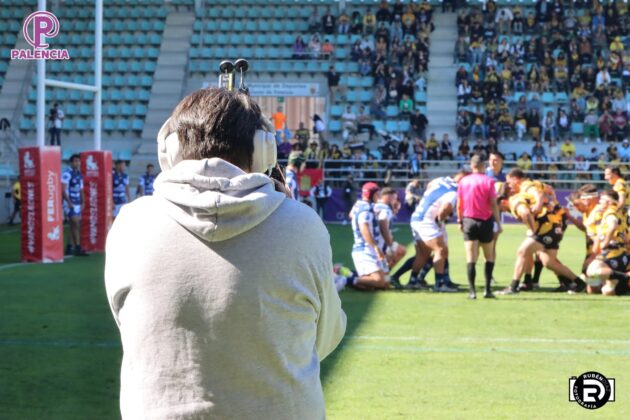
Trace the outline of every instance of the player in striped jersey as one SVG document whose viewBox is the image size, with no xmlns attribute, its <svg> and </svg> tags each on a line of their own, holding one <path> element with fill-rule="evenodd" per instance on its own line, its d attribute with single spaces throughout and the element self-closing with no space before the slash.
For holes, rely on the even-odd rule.
<svg viewBox="0 0 630 420">
<path fill-rule="evenodd" d="M 608 296 L 627 293 L 630 277 L 625 273 L 628 269 L 628 256 L 626 252 L 625 241 L 626 231 L 618 208 L 619 196 L 613 189 L 602 192 L 599 203 L 603 211 L 602 219 L 598 227 L 593 247 L 597 257 L 587 268 L 587 276 L 593 280 L 599 279 L 604 283 L 601 287 L 601 293 Z M 598 288 L 597 284 L 591 283 L 591 292 L 597 292 Z"/>
<path fill-rule="evenodd" d="M 352 250 L 352 257 L 358 277 L 349 285 L 359 289 L 366 290 L 389 289 L 389 281 L 384 270 L 386 263 L 385 252 L 379 247 L 380 233 L 378 223 L 373 206 L 379 195 L 379 186 L 371 181 L 363 185 L 361 199 L 356 202 L 351 210 L 350 215 L 354 239 L 354 244 Z"/>
<path fill-rule="evenodd" d="M 453 177 L 443 177 L 434 179 L 428 184 L 421 200 L 411 217 L 412 234 L 416 242 L 416 256 L 412 268 L 412 273 L 407 287 L 412 289 L 427 288 L 426 282 L 421 283 L 418 278 L 419 271 L 433 254 L 433 265 L 435 272 L 435 280 L 434 291 L 449 292 L 457 291 L 457 287 L 445 275 L 445 263 L 448 257 L 448 240 L 445 228 L 445 223 L 454 210 L 457 199 L 457 184 L 468 172 L 462 170 Z"/>
<path fill-rule="evenodd" d="M 391 188 L 387 187 L 380 190 L 380 196 L 377 202 L 374 206 L 374 210 L 379 226 L 380 235 L 379 238 L 379 246 L 386 255 L 387 264 L 385 268 L 387 273 L 406 253 L 405 248 L 399 245 L 394 239 L 391 230 L 391 225 L 395 215 L 394 208 L 399 201 L 395 190 Z"/>
<path fill-rule="evenodd" d="M 586 253 L 582 269 L 582 272 L 585 273 L 587 268 L 596 256 L 593 247 L 597 233 L 597 229 L 602 219 L 603 213 L 603 209 L 599 202 L 599 194 L 595 185 L 591 184 L 586 184 L 573 193 L 569 199 L 574 208 L 582 214 L 582 219 L 576 223 L 576 227 L 585 233 L 586 243 Z"/>
<path fill-rule="evenodd" d="M 604 172 L 605 178 L 609 183 L 618 195 L 617 207 L 620 214 L 622 226 L 627 232 L 629 223 L 628 218 L 628 209 L 630 205 L 630 195 L 628 192 L 628 187 L 624 179 L 621 174 L 621 170 L 617 167 L 606 167 Z M 630 251 L 630 236 L 626 234 L 626 249 Z"/>
</svg>

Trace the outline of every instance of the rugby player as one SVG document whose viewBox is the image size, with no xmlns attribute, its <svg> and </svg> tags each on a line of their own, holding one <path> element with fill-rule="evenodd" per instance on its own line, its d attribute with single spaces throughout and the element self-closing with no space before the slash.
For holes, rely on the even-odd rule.
<svg viewBox="0 0 630 420">
<path fill-rule="evenodd" d="M 74 154 L 68 159 L 69 167 L 62 174 L 61 178 L 63 205 L 64 213 L 69 222 L 70 231 L 69 242 L 66 247 L 65 255 L 87 256 L 80 246 L 80 232 L 81 208 L 84 200 L 83 187 L 83 178 L 80 171 L 80 164 L 81 162 L 79 154 Z"/>
<path fill-rule="evenodd" d="M 410 280 L 407 287 L 411 289 L 420 289 L 428 287 L 426 283 L 420 284 L 418 277 L 419 272 L 433 253 L 433 266 L 435 273 L 434 291 L 441 292 L 455 292 L 459 289 L 445 276 L 445 263 L 448 257 L 448 239 L 445 227 L 446 222 L 453 212 L 457 201 L 457 183 L 469 173 L 461 169 L 454 177 L 443 177 L 434 179 L 428 184 L 421 200 L 411 217 L 411 226 L 416 248 L 416 255 Z"/>
<path fill-rule="evenodd" d="M 394 239 L 391 230 L 391 224 L 394 218 L 396 203 L 399 203 L 396 191 L 391 188 L 387 187 L 381 190 L 378 200 L 374 206 L 374 210 L 379 226 L 379 238 L 378 242 L 379 246 L 386 256 L 386 260 L 387 264 L 384 266 L 385 272 L 389 273 L 389 270 L 399 261 L 405 256 L 406 249 L 398 244 Z M 400 284 L 390 280 L 390 283 L 394 286 L 400 286 Z"/>
<path fill-rule="evenodd" d="M 113 215 L 114 219 L 119 213 L 122 206 L 130 202 L 129 183 L 129 176 L 125 173 L 126 165 L 125 161 L 121 160 L 117 160 L 115 163 L 115 167 L 112 178 L 113 186 L 113 200 L 114 206 Z"/>
<path fill-rule="evenodd" d="M 630 206 L 630 194 L 628 194 L 627 185 L 621 174 L 619 167 L 608 166 L 610 167 L 605 168 L 604 174 L 605 178 L 609 183 L 614 191 L 618 194 L 619 198 L 617 203 L 617 207 L 621 218 L 622 228 L 628 231 L 629 224 L 628 219 L 628 206 Z M 630 236 L 626 234 L 625 239 L 626 250 L 630 251 Z"/>
<path fill-rule="evenodd" d="M 347 284 L 361 290 L 383 290 L 388 289 L 390 285 L 384 269 L 386 262 L 385 252 L 379 246 L 380 231 L 378 221 L 375 214 L 373 205 L 379 196 L 379 188 L 377 184 L 372 182 L 368 182 L 363 185 L 361 199 L 355 203 L 350 213 L 354 238 L 354 244 L 352 250 L 352 257 L 358 277 L 353 279 L 352 283 Z"/>
<path fill-rule="evenodd" d="M 138 186 L 137 185 L 136 197 L 149 196 L 153 195 L 154 187 L 153 185 L 155 180 L 156 176 L 154 172 L 154 165 L 149 163 L 146 167 L 146 171 L 144 175 L 140 176 Z"/>
<path fill-rule="evenodd" d="M 630 278 L 627 274 L 629 259 L 626 252 L 625 243 L 626 230 L 618 209 L 619 195 L 615 190 L 607 190 L 601 194 L 599 204 L 603 211 L 602 219 L 597 228 L 597 235 L 594 242 L 593 251 L 597 256 L 589 265 L 587 269 L 587 276 L 594 280 L 599 279 L 602 283 L 591 283 L 591 293 L 597 293 L 600 289 L 602 294 L 608 296 L 625 294 L 628 290 L 628 282 Z"/>
<path fill-rule="evenodd" d="M 570 196 L 570 201 L 574 208 L 582 214 L 582 219 L 576 223 L 576 227 L 585 233 L 586 241 L 586 253 L 581 272 L 586 273 L 587 268 L 596 256 L 593 247 L 597 233 L 597 229 L 602 219 L 603 213 L 602 207 L 599 203 L 599 194 L 595 185 L 591 184 L 586 184 L 581 187 Z M 591 289 L 589 285 L 587 291 L 589 294 Z"/>
<path fill-rule="evenodd" d="M 520 279 L 533 265 L 533 254 L 537 255 L 544 266 L 556 273 L 563 283 L 571 284 L 576 292 L 583 292 L 587 285 L 569 269 L 558 260 L 557 253 L 566 225 L 566 211 L 551 200 L 551 193 L 542 183 L 526 179 L 522 171 L 516 168 L 510 171 L 507 176 L 507 181 L 513 194 L 510 198 L 510 209 L 513 215 L 527 226 L 527 236 L 522 243 L 517 252 L 513 279 L 511 285 L 499 293 L 502 294 L 514 294 L 519 292 Z"/>
</svg>

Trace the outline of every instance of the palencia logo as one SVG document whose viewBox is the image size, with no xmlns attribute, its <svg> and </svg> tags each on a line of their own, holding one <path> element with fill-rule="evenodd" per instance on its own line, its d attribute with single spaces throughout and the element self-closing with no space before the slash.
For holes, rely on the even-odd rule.
<svg viewBox="0 0 630 420">
<path fill-rule="evenodd" d="M 594 410 L 602 407 L 608 402 L 615 402 L 615 379 L 606 377 L 600 373 L 594 371 L 590 371 L 584 373 L 578 377 L 572 377 L 569 381 L 569 401 L 574 401 L 584 408 Z"/>
<path fill-rule="evenodd" d="M 26 41 L 32 46 L 32 49 L 11 49 L 11 59 L 28 60 L 40 59 L 51 60 L 66 60 L 70 58 L 69 54 L 67 49 L 59 49 L 49 48 L 49 44 L 46 41 L 47 38 L 54 38 L 58 36 L 60 27 L 59 21 L 55 15 L 47 11 L 35 11 L 28 16 L 24 22 L 22 31 Z"/>
</svg>

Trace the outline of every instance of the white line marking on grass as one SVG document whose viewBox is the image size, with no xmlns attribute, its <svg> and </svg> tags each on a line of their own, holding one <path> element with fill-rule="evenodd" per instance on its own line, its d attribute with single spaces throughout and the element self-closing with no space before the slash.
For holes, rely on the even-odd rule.
<svg viewBox="0 0 630 420">
<path fill-rule="evenodd" d="M 401 336 L 348 336 L 344 339 L 353 340 L 380 341 L 410 341 L 414 342 L 429 341 L 452 341 L 468 343 L 484 343 L 488 342 L 509 343 L 556 343 L 587 344 L 617 344 L 630 345 L 630 340 L 600 339 L 563 339 L 530 337 L 526 338 L 519 338 L 515 337 L 511 338 L 469 337 L 456 337 L 452 338 L 448 337 L 443 338 L 433 337 Z"/>
<path fill-rule="evenodd" d="M 16 229 L 9 229 L 1 231 L 0 230 L 0 234 L 6 234 L 18 232 L 21 230 L 18 228 L 14 228 Z"/>
<path fill-rule="evenodd" d="M 121 347 L 121 343 L 113 341 L 109 342 L 108 341 L 102 342 L 86 341 L 66 340 L 42 341 L 38 341 L 18 339 L 8 339 L 6 340 L 0 340 L 0 346 L 36 347 L 63 348 L 116 348 Z"/>
<path fill-rule="evenodd" d="M 391 351 L 398 352 L 427 353 L 520 353 L 569 354 L 592 355 L 603 355 L 630 356 L 630 350 L 594 350 L 576 349 L 551 349 L 539 348 L 531 349 L 509 348 L 471 348 L 449 347 L 404 346 L 368 344 L 348 343 L 342 343 L 340 347 L 344 348 L 360 350 Z"/>
<path fill-rule="evenodd" d="M 44 263 L 35 263 L 21 262 L 19 263 L 14 263 L 2 265 L 0 265 L 0 270 L 2 270 L 15 267 L 26 266 L 30 265 L 33 266 L 38 266 Z M 70 259 L 74 257 L 73 255 L 68 255 L 70 256 L 64 256 L 64 260 Z"/>
</svg>

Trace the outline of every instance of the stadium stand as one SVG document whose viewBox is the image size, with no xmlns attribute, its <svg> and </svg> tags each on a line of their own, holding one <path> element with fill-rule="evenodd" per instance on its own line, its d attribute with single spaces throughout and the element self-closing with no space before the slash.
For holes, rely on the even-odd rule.
<svg viewBox="0 0 630 420">
<path fill-rule="evenodd" d="M 103 29 L 103 130 L 105 135 L 132 136 L 139 137 L 143 128 L 161 44 L 167 11 L 162 0 L 144 1 L 142 9 L 122 0 L 105 1 Z M 51 9 L 63 24 L 62 31 L 56 42 L 69 50 L 71 61 L 47 61 L 47 77 L 63 81 L 94 84 L 93 62 L 94 52 L 94 13 L 93 2 L 85 0 L 71 0 Z M 50 109 L 55 101 L 60 103 L 66 116 L 63 125 L 63 133 L 81 135 L 93 129 L 93 93 L 55 88 L 46 88 L 46 109 Z M 20 123 L 20 129 L 26 133 L 33 132 L 35 124 L 36 80 L 34 76 L 27 100 L 23 108 L 24 117 Z"/>
</svg>

